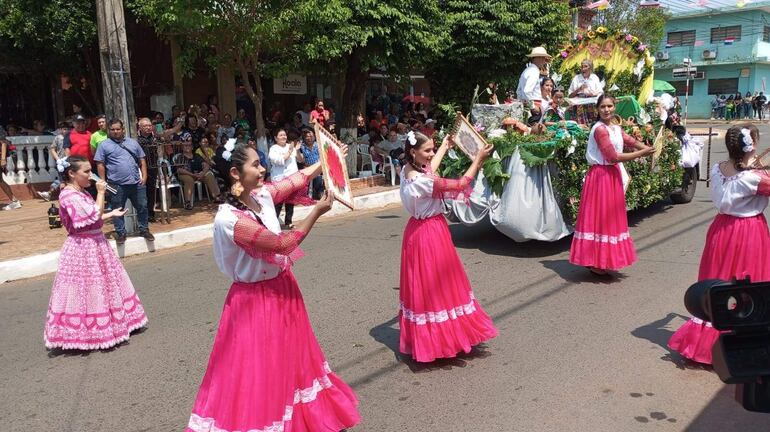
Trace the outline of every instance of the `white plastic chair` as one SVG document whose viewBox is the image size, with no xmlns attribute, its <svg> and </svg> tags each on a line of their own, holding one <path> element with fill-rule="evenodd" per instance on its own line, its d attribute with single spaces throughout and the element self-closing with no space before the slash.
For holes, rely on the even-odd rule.
<svg viewBox="0 0 770 432">
<path fill-rule="evenodd" d="M 164 160 L 159 160 L 158 163 L 161 164 L 162 170 L 167 176 L 168 180 L 167 189 L 170 195 L 173 188 L 178 188 L 180 204 L 183 207 L 185 203 L 184 196 L 181 183 L 178 180 L 173 174 L 169 165 L 168 166 L 168 161 Z M 161 181 L 159 177 L 156 180 L 156 193 L 160 194 Z M 169 206 L 171 203 L 169 199 Z M 160 199 L 160 196 L 157 197 Z"/>
<path fill-rule="evenodd" d="M 390 175 L 391 185 L 394 186 L 396 185 L 396 169 L 391 157 L 388 155 L 382 155 L 383 159 L 383 166 L 382 171 L 384 175 L 386 171 L 390 171 Z"/>
<path fill-rule="evenodd" d="M 209 203 L 211 203 L 211 198 L 207 187 L 204 187 L 203 183 L 200 181 L 195 181 L 194 185 L 197 191 L 198 199 L 201 200 L 203 199 L 203 191 L 205 191 L 206 197 Z M 191 197 L 191 205 L 193 205 L 194 207 L 195 195 L 195 191 L 193 191 L 193 193 Z"/>
<path fill-rule="evenodd" d="M 361 163 L 358 171 L 364 171 L 364 167 L 368 165 L 372 173 L 376 172 L 376 162 L 374 162 L 370 153 L 369 152 L 369 144 L 359 143 L 356 148 L 357 152 L 361 159 Z"/>
</svg>

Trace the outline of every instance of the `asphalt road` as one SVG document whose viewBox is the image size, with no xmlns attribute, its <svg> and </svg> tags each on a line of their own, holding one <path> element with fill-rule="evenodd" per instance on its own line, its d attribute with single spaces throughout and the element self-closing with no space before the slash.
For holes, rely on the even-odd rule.
<svg viewBox="0 0 770 432">
<path fill-rule="evenodd" d="M 612 281 L 599 280 L 567 262 L 570 239 L 554 243 L 514 243 L 491 229 L 451 225 L 454 240 L 481 303 L 500 329 L 500 336 L 488 343 L 482 355 L 421 367 L 398 359 L 397 293 L 401 235 L 408 216 L 400 207 L 321 222 L 302 245 L 307 256 L 294 267 L 317 335 L 332 368 L 356 390 L 363 421 L 354 431 L 770 431 L 770 415 L 746 413 L 732 398 L 732 388 L 723 385 L 712 371 L 689 364 L 665 347 L 667 339 L 687 317 L 681 296 L 695 278 L 707 227 L 715 213 L 703 182 L 694 201 L 686 205 L 661 204 L 629 215 L 640 261 Z M 66 354 L 47 352 L 41 339 L 52 276 L 0 285 L 0 426 L 1 431 L 181 431 L 185 425 L 206 364 L 229 281 L 216 270 L 209 242 L 175 250 L 126 259 L 124 263 L 141 297 L 150 320 L 148 328 L 114 350 L 88 353 Z"/>
</svg>

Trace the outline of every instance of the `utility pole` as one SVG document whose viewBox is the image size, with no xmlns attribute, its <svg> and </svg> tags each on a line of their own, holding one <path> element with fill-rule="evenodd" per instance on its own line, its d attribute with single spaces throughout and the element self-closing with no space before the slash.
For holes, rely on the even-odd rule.
<svg viewBox="0 0 770 432">
<path fill-rule="evenodd" d="M 125 26 L 123 0 L 98 0 L 96 4 L 98 34 L 105 114 L 108 118 L 117 118 L 123 120 L 128 136 L 137 137 L 134 104 Z"/>
</svg>

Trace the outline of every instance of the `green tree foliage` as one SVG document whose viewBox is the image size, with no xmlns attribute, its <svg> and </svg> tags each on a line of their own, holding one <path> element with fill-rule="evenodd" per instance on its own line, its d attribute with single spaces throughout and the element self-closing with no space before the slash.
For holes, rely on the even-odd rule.
<svg viewBox="0 0 770 432">
<path fill-rule="evenodd" d="M 467 104 L 472 95 L 474 87 L 478 84 L 484 88 L 488 82 L 496 82 L 502 90 L 515 89 L 520 74 L 527 62 L 526 56 L 534 46 L 544 45 L 553 56 L 570 36 L 570 13 L 567 2 L 532 0 L 523 0 L 504 2 L 493 0 L 446 0 L 442 9 L 444 16 L 443 23 L 449 30 L 452 40 L 443 46 L 437 59 L 428 65 L 427 74 L 432 83 L 434 94 L 440 101 L 452 101 Z"/>
<path fill-rule="evenodd" d="M 23 67 L 36 63 L 40 69 L 52 74 L 64 73 L 70 77 L 75 91 L 81 98 L 83 103 L 94 113 L 101 105 L 101 100 L 96 92 L 99 81 L 98 63 L 94 63 L 96 52 L 97 31 L 95 19 L 95 3 L 90 0 L 0 0 L 0 49 L 3 53 L 3 62 L 17 62 Z M 82 76 L 95 85 L 88 86 L 94 94 L 83 95 Z"/>
<path fill-rule="evenodd" d="M 316 1 L 296 0 L 227 0 L 129 0 L 128 5 L 138 16 L 154 27 L 160 34 L 175 38 L 183 49 L 179 61 L 184 70 L 190 71 L 196 59 L 201 58 L 213 68 L 221 64 L 229 65 L 240 74 L 247 93 L 255 106 L 257 136 L 262 137 L 266 135 L 262 106 L 264 94 L 260 79 L 285 74 L 299 61 L 299 42 L 305 29 L 301 18 L 309 13 L 309 9 Z"/>
<path fill-rule="evenodd" d="M 344 2 L 326 1 L 316 1 L 318 8 L 306 16 L 305 35 L 306 42 L 302 44 L 303 56 L 309 60 L 326 64 L 336 59 L 335 66 L 339 66 L 338 72 L 344 74 L 341 111 L 338 119 L 344 127 L 355 127 L 356 114 L 363 112 L 365 105 L 365 84 L 371 72 L 378 71 L 397 79 L 408 77 L 409 73 L 417 71 L 435 56 L 448 41 L 446 28 L 443 24 L 443 17 L 438 0 L 349 0 Z M 321 29 L 319 34 L 310 29 Z"/>
<path fill-rule="evenodd" d="M 664 35 L 664 29 L 666 21 L 670 18 L 670 12 L 664 8 L 640 8 L 638 0 L 611 0 L 610 7 L 598 12 L 595 23 L 610 28 L 623 30 L 638 37 L 641 42 L 651 47 L 651 49 L 659 45 Z"/>
</svg>

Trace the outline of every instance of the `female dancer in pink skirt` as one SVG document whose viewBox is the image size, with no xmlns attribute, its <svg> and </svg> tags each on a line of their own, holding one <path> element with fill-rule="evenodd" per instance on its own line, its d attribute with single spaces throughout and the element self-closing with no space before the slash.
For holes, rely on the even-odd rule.
<svg viewBox="0 0 770 432">
<path fill-rule="evenodd" d="M 605 275 L 608 270 L 617 270 L 633 264 L 637 259 L 633 242 L 628 229 L 623 177 L 624 173 L 622 163 L 652 154 L 654 150 L 626 134 L 619 125 L 613 124 L 615 113 L 615 101 L 612 96 L 601 95 L 597 103 L 600 119 L 592 128 L 589 137 L 586 154 L 586 158 L 590 166 L 584 184 L 570 254 L 570 263 L 587 267 L 592 273 Z M 636 151 L 623 154 L 624 147 L 634 147 Z"/>
<path fill-rule="evenodd" d="M 96 183 L 97 193 L 96 202 L 84 189 L 90 186 L 91 166 L 86 158 L 72 156 L 57 160 L 57 167 L 62 174 L 66 185 L 60 194 L 61 221 L 69 234 L 60 252 L 58 268 L 49 302 L 43 340 L 48 349 L 56 348 L 87 350 L 110 348 L 127 339 L 132 331 L 146 325 L 147 319 L 143 307 L 123 266 L 102 232 L 103 220 L 115 216 L 122 216 L 126 211 L 117 209 L 102 215 L 106 184 L 103 180 Z"/>
<path fill-rule="evenodd" d="M 214 222 L 214 252 L 219 269 L 234 281 L 226 299 L 208 365 L 186 430 L 195 432 L 276 431 L 290 432 L 339 431 L 359 423 L 357 400 L 353 391 L 332 372 L 314 335 L 297 282 L 290 267 L 302 254 L 298 247 L 319 217 L 331 208 L 333 197 L 330 193 L 312 209 L 310 215 L 290 231 L 283 232 L 274 208 L 277 203 L 311 201 L 307 196 L 309 180 L 320 174 L 319 162 L 274 184 L 263 184 L 264 169 L 255 150 L 246 146 L 239 146 L 223 152 L 220 176 L 229 190 L 226 203 L 220 206 Z"/>
<path fill-rule="evenodd" d="M 400 192 L 403 205 L 412 216 L 405 229 L 401 257 L 400 288 L 400 352 L 411 355 L 417 362 L 430 362 L 438 358 L 454 357 L 461 351 L 470 352 L 473 346 L 495 337 L 498 333 L 489 316 L 482 310 L 473 293 L 462 263 L 456 251 L 443 214 L 442 198 L 468 197 L 472 189 L 471 185 L 482 164 L 493 151 L 492 145 L 482 149 L 463 177 L 459 180 L 445 179 L 434 174 L 452 143 L 451 137 L 446 138 L 436 153 L 433 141 L 424 134 L 409 132 L 404 155 L 409 163 L 402 169 Z"/>
<path fill-rule="evenodd" d="M 754 282 L 770 281 L 770 234 L 763 212 L 767 206 L 770 193 L 770 178 L 765 171 L 749 169 L 752 164 L 759 138 L 759 131 L 754 125 L 732 126 L 727 132 L 725 138 L 729 159 L 714 166 L 711 172 L 711 198 L 718 212 L 707 233 L 706 242 L 700 264 L 698 280 L 713 279 L 729 280 L 750 278 Z M 712 364 L 712 348 L 720 333 L 709 323 L 694 317 L 676 331 L 669 341 L 668 346 L 685 357 L 700 363 Z"/>
</svg>

